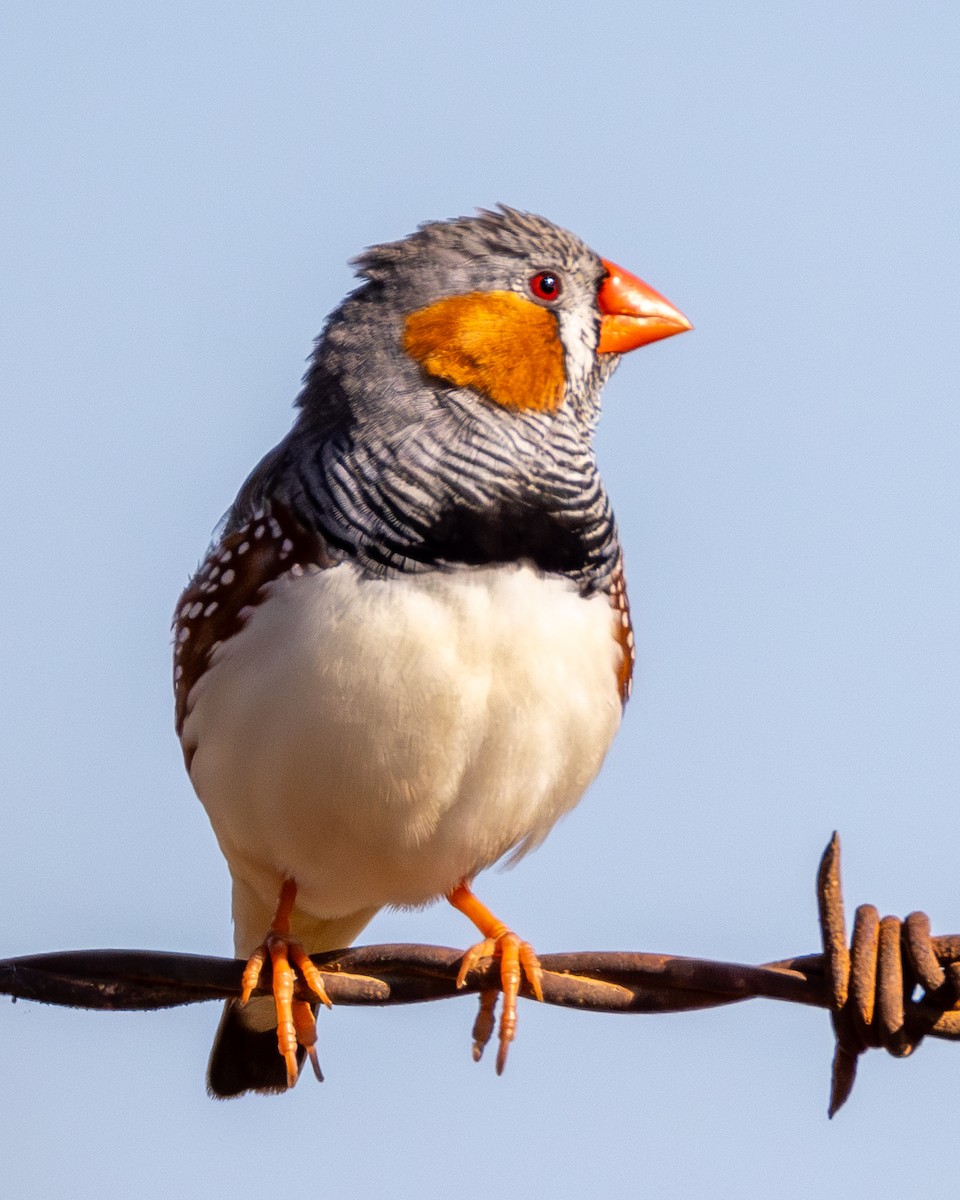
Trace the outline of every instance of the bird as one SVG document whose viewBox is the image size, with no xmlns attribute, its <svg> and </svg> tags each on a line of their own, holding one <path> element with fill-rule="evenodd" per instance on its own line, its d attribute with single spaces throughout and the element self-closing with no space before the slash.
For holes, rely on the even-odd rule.
<svg viewBox="0 0 960 1200">
<path fill-rule="evenodd" d="M 291 430 L 248 476 L 176 606 L 173 627 L 176 726 L 189 776 L 230 868 L 235 956 L 245 962 L 241 997 L 227 1001 L 210 1057 L 206 1084 L 215 1098 L 292 1088 L 308 1056 L 319 1079 L 315 1014 L 330 999 L 311 955 L 348 946 L 382 907 L 417 909 L 445 897 L 482 935 L 460 961 L 459 986 L 488 957 L 499 961 L 500 988 L 482 1001 L 472 1052 L 478 1059 L 494 1025 L 493 1002 L 502 994 L 496 1069 L 502 1071 L 515 1031 L 520 987 L 542 1000 L 542 970 L 534 949 L 477 899 L 473 879 L 496 862 L 520 860 L 579 802 L 614 740 L 630 690 L 634 651 L 620 537 L 593 448 L 602 388 L 625 352 L 692 328 L 686 317 L 651 287 L 544 217 L 503 205 L 465 217 L 426 222 L 402 240 L 371 246 L 353 261 L 359 284 L 327 319 L 309 361 Z"/>
</svg>

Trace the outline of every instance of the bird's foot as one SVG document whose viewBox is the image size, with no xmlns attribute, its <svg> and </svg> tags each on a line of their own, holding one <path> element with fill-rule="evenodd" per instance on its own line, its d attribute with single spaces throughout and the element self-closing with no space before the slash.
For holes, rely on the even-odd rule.
<svg viewBox="0 0 960 1200">
<path fill-rule="evenodd" d="M 493 915 L 473 894 L 466 884 L 461 884 L 448 895 L 449 902 L 471 919 L 484 936 L 484 940 L 470 948 L 463 956 L 457 978 L 457 987 L 463 987 L 471 971 L 485 958 L 500 957 L 500 989 L 503 999 L 498 1035 L 499 1044 L 496 1066 L 497 1073 L 501 1075 L 506 1062 L 509 1046 L 515 1036 L 517 1021 L 517 1001 L 523 980 L 527 982 L 535 998 L 542 1001 L 542 970 L 538 957 L 530 944 L 522 940 Z M 494 988 L 481 991 L 480 1008 L 473 1030 L 473 1058 L 478 1062 L 492 1034 L 495 1022 L 494 1013 L 498 989 Z"/>
<path fill-rule="evenodd" d="M 298 1047 L 305 1049 L 318 1080 L 323 1081 L 316 1050 L 317 1035 L 313 1007 L 310 1002 L 293 998 L 298 973 L 311 991 L 328 1009 L 332 1003 L 326 991 L 321 973 L 308 956 L 302 944 L 289 938 L 290 915 L 296 894 L 296 883 L 285 879 L 272 926 L 264 941 L 250 956 L 243 971 L 240 1004 L 244 1007 L 258 986 L 268 959 L 271 965 L 271 989 L 276 1007 L 278 1049 L 286 1064 L 287 1087 L 294 1087 L 298 1077 Z"/>
</svg>

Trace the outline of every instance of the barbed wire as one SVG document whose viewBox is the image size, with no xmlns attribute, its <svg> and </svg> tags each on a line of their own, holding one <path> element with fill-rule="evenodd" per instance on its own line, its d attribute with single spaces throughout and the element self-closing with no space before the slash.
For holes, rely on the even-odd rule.
<svg viewBox="0 0 960 1200">
<path fill-rule="evenodd" d="M 847 944 L 841 885 L 839 837 L 834 834 L 821 860 L 816 882 L 823 952 L 752 965 L 661 954 L 622 952 L 583 952 L 540 955 L 545 1003 L 600 1012 L 663 1013 L 706 1009 L 759 997 L 829 1009 L 836 1039 L 828 1113 L 832 1117 L 851 1094 L 859 1055 L 878 1046 L 896 1057 L 909 1056 L 926 1036 L 960 1041 L 960 935 L 931 936 L 929 917 L 918 911 L 905 918 L 882 917 L 871 904 L 857 908 L 851 944 Z M 58 1005 L 103 1010 L 151 1010 L 240 996 L 243 961 L 163 952 L 127 950 L 65 951 L 0 960 L 0 995 Z M 428 945 L 394 944 L 350 948 L 313 955 L 333 1003 L 380 1006 L 437 1000 L 473 992 L 481 994 L 481 1018 L 499 984 L 499 966 L 492 961 L 472 972 L 464 989 L 455 985 L 463 950 Z M 269 995 L 270 979 L 267 971 L 260 990 Z M 313 1000 L 311 992 L 298 990 L 299 999 Z"/>
</svg>

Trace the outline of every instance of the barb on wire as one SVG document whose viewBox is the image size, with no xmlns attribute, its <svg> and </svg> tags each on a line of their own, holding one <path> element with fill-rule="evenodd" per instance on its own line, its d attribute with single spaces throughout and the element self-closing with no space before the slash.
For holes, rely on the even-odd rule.
<svg viewBox="0 0 960 1200">
<path fill-rule="evenodd" d="M 875 908 L 866 904 L 857 909 L 851 947 L 847 945 L 841 888 L 839 839 L 835 833 L 821 860 L 817 884 L 823 952 L 755 966 L 662 954 L 622 952 L 587 952 L 541 955 L 545 1003 L 602 1012 L 664 1013 L 709 1008 L 759 997 L 829 1009 L 836 1038 L 829 1111 L 832 1117 L 850 1095 L 859 1055 L 871 1047 L 883 1047 L 898 1058 L 911 1054 L 925 1036 L 960 1041 L 960 935 L 933 937 L 925 913 L 880 919 Z M 0 960 L 0 994 L 52 1004 L 104 1010 L 149 1010 L 239 996 L 244 963 L 236 960 L 150 951 L 92 950 L 58 952 Z M 441 999 L 473 991 L 487 997 L 499 987 L 499 967 L 492 960 L 470 975 L 465 989 L 455 986 L 462 950 L 434 946 L 397 944 L 350 948 L 313 955 L 333 1003 L 356 1005 L 391 1005 Z M 269 992 L 268 973 L 260 989 Z"/>
<path fill-rule="evenodd" d="M 824 964 L 829 985 L 829 1005 L 836 1039 L 828 1114 L 832 1117 L 847 1100 L 854 1084 L 858 1057 L 868 1048 L 881 1047 L 897 1058 L 911 1055 L 926 1035 L 960 1040 L 960 937 L 931 937 L 929 917 L 921 912 L 912 912 L 903 921 L 893 916 L 881 917 L 873 905 L 860 905 L 856 911 L 851 946 L 848 950 L 840 885 L 840 843 L 835 832 L 820 862 L 818 893 Z"/>
</svg>

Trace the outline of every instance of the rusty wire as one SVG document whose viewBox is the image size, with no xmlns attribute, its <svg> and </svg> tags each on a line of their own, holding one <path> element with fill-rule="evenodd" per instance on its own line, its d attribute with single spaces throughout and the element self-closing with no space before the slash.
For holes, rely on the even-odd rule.
<svg viewBox="0 0 960 1200">
<path fill-rule="evenodd" d="M 829 1009 L 836 1038 L 829 1108 L 831 1118 L 850 1095 L 860 1053 L 880 1046 L 898 1058 L 911 1054 L 925 1036 L 960 1041 L 960 935 L 931 937 L 929 917 L 920 912 L 881 919 L 872 905 L 857 908 L 851 945 L 847 945 L 841 888 L 839 839 L 835 833 L 820 862 L 817 886 L 823 952 L 753 966 L 662 954 L 622 952 L 584 952 L 541 955 L 545 1003 L 602 1012 L 664 1013 L 705 1009 L 759 997 Z M 244 963 L 234 960 L 151 951 L 91 950 L 48 953 L 0 960 L 0 994 L 57 1005 L 104 1010 L 150 1010 L 239 996 Z M 437 946 L 394 944 L 351 948 L 313 955 L 334 1004 L 383 1005 L 423 1002 L 478 991 L 487 1001 L 498 985 L 498 965 L 491 960 L 471 974 L 464 989 L 455 986 L 462 950 Z M 268 973 L 260 989 L 269 992 Z"/>
<path fill-rule="evenodd" d="M 851 944 L 848 950 L 840 881 L 840 844 L 835 832 L 821 860 L 817 890 L 824 953 L 822 957 L 828 983 L 828 1001 L 836 1039 L 828 1113 L 832 1117 L 847 1100 L 854 1084 L 858 1057 L 868 1048 L 881 1047 L 897 1058 L 911 1055 L 926 1035 L 960 1040 L 960 937 L 931 937 L 929 917 L 918 910 L 902 920 L 893 916 L 880 917 L 874 905 L 862 905 L 856 910 Z"/>
</svg>

